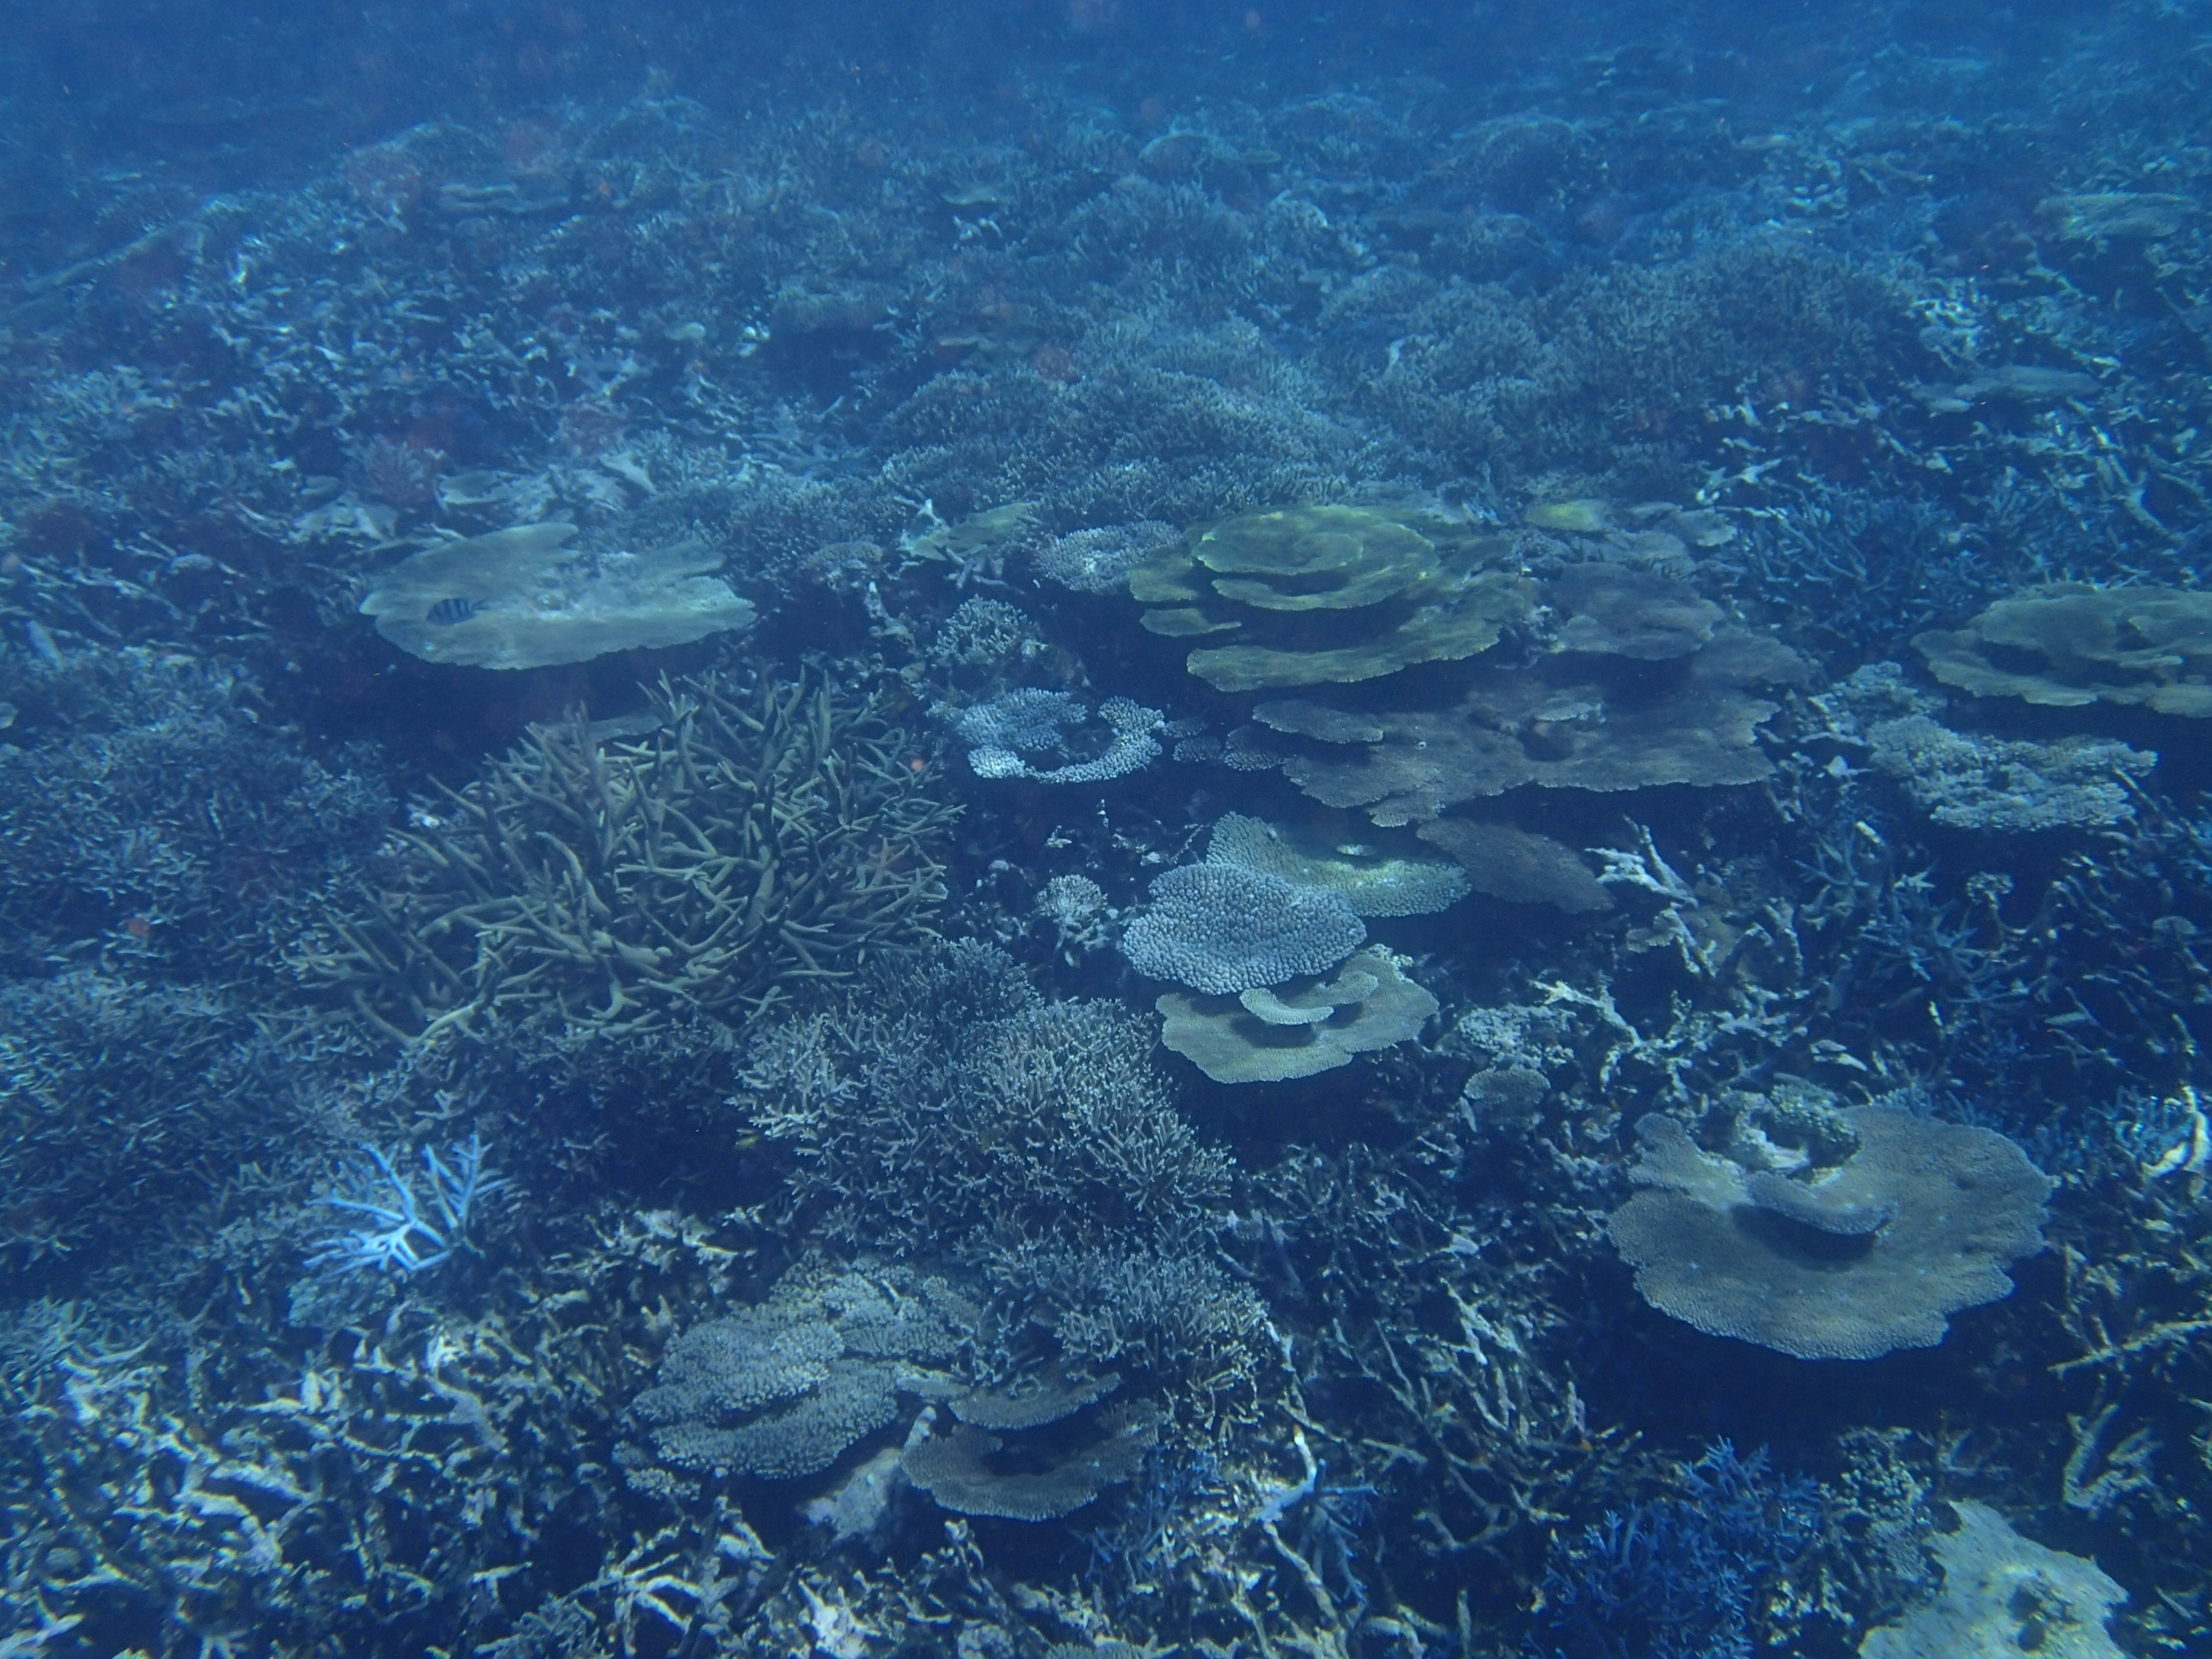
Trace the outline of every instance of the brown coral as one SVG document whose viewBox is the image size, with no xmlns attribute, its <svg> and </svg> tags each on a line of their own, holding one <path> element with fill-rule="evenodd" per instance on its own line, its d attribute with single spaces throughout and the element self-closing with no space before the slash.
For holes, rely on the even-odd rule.
<svg viewBox="0 0 2212 1659">
<path fill-rule="evenodd" d="M 1833 1115 L 1858 1144 L 1838 1165 L 1753 1168 L 1700 1151 L 1676 1119 L 1653 1113 L 1637 1126 L 1643 1154 L 1631 1176 L 1644 1188 L 1610 1216 L 1607 1231 L 1650 1304 L 1711 1334 L 1735 1337 L 1803 1358 L 1872 1358 L 1901 1347 L 1932 1347 L 1944 1338 L 1949 1313 L 2001 1298 L 2013 1289 L 2004 1267 L 2041 1248 L 2042 1207 L 2051 1185 L 2013 1142 L 1987 1129 L 1940 1121 L 1887 1105 L 1865 1105 Z"/>
</svg>

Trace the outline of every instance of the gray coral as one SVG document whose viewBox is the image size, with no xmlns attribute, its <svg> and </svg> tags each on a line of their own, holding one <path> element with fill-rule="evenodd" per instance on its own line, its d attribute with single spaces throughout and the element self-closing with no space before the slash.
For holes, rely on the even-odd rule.
<svg viewBox="0 0 2212 1659">
<path fill-rule="evenodd" d="M 1338 890 L 1295 886 L 1280 877 L 1231 865 L 1209 863 L 1172 869 L 1152 882 L 1152 904 L 1126 927 L 1120 948 L 1139 972 L 1213 995 L 1231 995 L 1329 970 L 1361 945 L 1366 930 L 1350 902 Z"/>
<path fill-rule="evenodd" d="M 1942 1340 L 1951 1312 L 2001 1298 L 2013 1289 L 2005 1266 L 2041 1248 L 2042 1207 L 2051 1185 L 2014 1143 L 1987 1129 L 1941 1121 L 1877 1103 L 1834 1115 L 1858 1145 L 1839 1164 L 1753 1168 L 1700 1151 L 1677 1120 L 1653 1113 L 1637 1126 L 1643 1154 L 1631 1176 L 1645 1188 L 1611 1215 L 1607 1231 L 1648 1303 L 1705 1332 L 1757 1343 L 1803 1358 L 1872 1358 L 1901 1347 L 1931 1347 Z"/>
<path fill-rule="evenodd" d="M 671 1345 L 656 1383 L 639 1395 L 632 1407 L 662 1462 L 691 1471 L 738 1471 L 775 1480 L 793 1479 L 824 1469 L 855 1442 L 894 1420 L 900 1389 L 939 1386 L 919 1369 L 951 1358 L 966 1338 L 975 1313 L 941 1280 L 921 1279 L 902 1269 L 842 1269 L 817 1262 L 795 1269 L 779 1282 L 767 1302 L 693 1328 Z"/>
</svg>

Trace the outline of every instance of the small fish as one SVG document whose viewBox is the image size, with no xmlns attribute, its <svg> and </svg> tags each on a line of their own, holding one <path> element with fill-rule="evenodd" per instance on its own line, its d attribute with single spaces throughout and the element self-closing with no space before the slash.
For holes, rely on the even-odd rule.
<svg viewBox="0 0 2212 1659">
<path fill-rule="evenodd" d="M 425 614 L 425 621 L 435 626 L 452 626 L 468 620 L 477 613 L 474 602 L 464 597 L 450 596 L 435 602 Z"/>
</svg>

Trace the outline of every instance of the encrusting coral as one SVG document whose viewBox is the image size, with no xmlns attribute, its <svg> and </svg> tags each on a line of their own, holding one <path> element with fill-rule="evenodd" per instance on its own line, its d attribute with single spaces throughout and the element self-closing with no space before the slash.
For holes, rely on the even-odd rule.
<svg viewBox="0 0 2212 1659">
<path fill-rule="evenodd" d="M 1944 1572 L 1942 1590 L 1933 1601 L 1912 1610 L 1901 1622 L 1871 1630 L 1859 1649 L 1861 1659 L 2009 1659 L 2028 1652 L 2045 1659 L 2118 1659 L 2123 1651 L 2105 1632 L 2112 1610 L 2129 1600 L 2125 1590 L 2092 1560 L 2056 1551 L 2019 1535 L 2003 1515 L 1977 1501 L 1955 1501 L 1959 1529 L 1933 1537 L 1932 1549 Z"/>
<path fill-rule="evenodd" d="M 401 836 L 385 887 L 368 895 L 365 915 L 333 908 L 301 967 L 311 981 L 342 994 L 380 1025 L 405 1036 L 490 1013 L 614 1032 L 641 1032 L 690 1012 L 740 1024 L 803 988 L 848 976 L 877 953 L 915 941 L 944 894 L 933 854 L 953 811 L 930 796 L 879 694 L 854 695 L 828 682 L 738 684 L 714 672 L 653 689 L 648 732 L 606 737 L 581 717 L 533 728 L 525 742 Z"/>
<path fill-rule="evenodd" d="M 1751 1165 L 1701 1151 L 1678 1120 L 1655 1112 L 1637 1125 L 1643 1156 L 1630 1175 L 1644 1189 L 1612 1213 L 1607 1229 L 1648 1303 L 1710 1334 L 1735 1337 L 1803 1358 L 1873 1358 L 1900 1347 L 1930 1347 L 1942 1341 L 1949 1313 L 2005 1297 L 2013 1288 L 2004 1267 L 2042 1247 L 2043 1205 L 2052 1186 L 2014 1143 L 1988 1129 L 1941 1121 L 1893 1106 L 1872 1103 L 1833 1114 L 1856 1145 L 1840 1162 L 1815 1166 L 1813 1152 L 1787 1157 L 1760 1132 L 1747 1144 L 1763 1160 Z"/>
<path fill-rule="evenodd" d="M 2069 582 L 2043 586 L 1993 604 L 1959 630 L 1928 630 L 1912 640 L 1936 679 L 1978 696 L 2015 696 L 2034 705 L 2069 708 L 2100 702 L 2145 707 L 2160 714 L 2212 718 L 2212 592 L 2150 586 L 2109 587 Z"/>
</svg>

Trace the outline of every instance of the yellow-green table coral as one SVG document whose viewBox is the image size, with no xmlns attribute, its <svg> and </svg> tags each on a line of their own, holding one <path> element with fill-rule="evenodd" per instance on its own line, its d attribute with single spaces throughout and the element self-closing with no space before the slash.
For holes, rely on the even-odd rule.
<svg viewBox="0 0 2212 1659">
<path fill-rule="evenodd" d="M 1993 604 L 1961 629 L 1923 631 L 1912 641 L 1937 680 L 1978 696 L 2014 696 L 2038 706 L 2070 708 L 2105 702 L 2197 718 L 2212 717 L 2212 592 L 2149 586 L 2108 588 L 2075 583 L 2046 586 Z"/>
<path fill-rule="evenodd" d="M 1343 505 L 1254 512 L 1231 519 L 1139 567 L 1131 575 L 1131 595 L 1147 606 L 1145 628 L 1168 638 L 1237 635 L 1235 640 L 1193 651 L 1186 665 L 1218 690 L 1231 691 L 1372 680 L 1421 663 L 1464 659 L 1491 648 L 1504 629 L 1528 615 L 1533 599 L 1517 569 L 1508 567 L 1510 542 L 1437 514 Z"/>
</svg>

